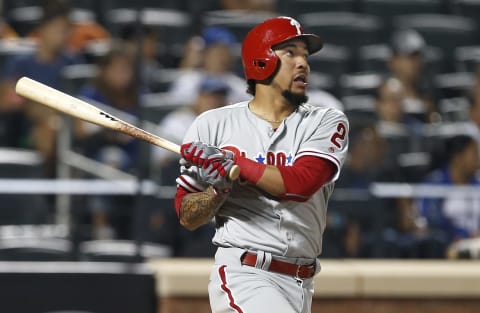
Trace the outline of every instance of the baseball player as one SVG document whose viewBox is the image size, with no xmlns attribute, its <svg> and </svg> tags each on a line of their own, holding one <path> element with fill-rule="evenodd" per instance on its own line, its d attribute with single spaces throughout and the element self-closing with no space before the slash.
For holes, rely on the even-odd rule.
<svg viewBox="0 0 480 313">
<path fill-rule="evenodd" d="M 177 181 L 178 185 L 175 203 L 180 223 L 188 229 L 194 229 L 214 219 L 216 227 L 213 243 L 218 246 L 208 288 L 212 312 L 254 313 L 259 312 L 310 312 L 313 292 L 313 276 L 320 270 L 319 259 L 322 248 L 322 235 L 326 222 L 327 203 L 345 158 L 348 144 L 348 121 L 342 112 L 334 108 L 310 106 L 307 102 L 306 90 L 309 76 L 308 56 L 322 49 L 322 41 L 318 36 L 306 33 L 297 21 L 289 17 L 277 17 L 265 21 L 254 27 L 245 37 L 242 47 L 242 59 L 251 100 L 205 112 L 196 119 L 185 136 L 182 147 L 181 174 Z M 227 176 L 234 163 L 241 168 L 240 178 L 233 183 Z"/>
</svg>

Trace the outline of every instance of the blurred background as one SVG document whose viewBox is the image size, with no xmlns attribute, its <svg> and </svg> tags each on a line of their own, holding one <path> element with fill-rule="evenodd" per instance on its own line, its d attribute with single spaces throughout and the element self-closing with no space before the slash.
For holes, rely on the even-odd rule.
<svg viewBox="0 0 480 313">
<path fill-rule="evenodd" d="M 480 0 L 152 0 L 122 1 L 2 0 L 0 7 L 0 261 L 102 261 L 136 264 L 159 258 L 211 258 L 215 251 L 210 241 L 215 228 L 209 224 L 191 233 L 179 226 L 173 205 L 179 156 L 112 131 L 70 118 L 29 102 L 15 94 L 14 87 L 18 77 L 27 76 L 87 101 L 124 120 L 178 143 L 195 117 L 206 110 L 248 99 L 240 55 L 241 43 L 248 29 L 267 18 L 282 15 L 296 17 L 307 31 L 318 34 L 326 43 L 322 51 L 310 57 L 309 103 L 321 106 L 334 106 L 346 113 L 351 124 L 349 156 L 330 202 L 323 254 L 324 259 L 474 259 L 480 257 L 480 246 L 476 239 L 480 234 Z"/>
</svg>

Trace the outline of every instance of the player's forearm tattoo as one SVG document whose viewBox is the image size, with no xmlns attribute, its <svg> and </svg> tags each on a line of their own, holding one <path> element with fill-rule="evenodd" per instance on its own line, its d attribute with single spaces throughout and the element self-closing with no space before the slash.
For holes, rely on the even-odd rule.
<svg viewBox="0 0 480 313">
<path fill-rule="evenodd" d="M 211 220 L 228 196 L 228 194 L 219 194 L 215 192 L 214 188 L 211 186 L 202 192 L 188 194 L 183 198 L 180 210 L 180 222 L 186 229 L 193 230 L 207 223 Z"/>
</svg>

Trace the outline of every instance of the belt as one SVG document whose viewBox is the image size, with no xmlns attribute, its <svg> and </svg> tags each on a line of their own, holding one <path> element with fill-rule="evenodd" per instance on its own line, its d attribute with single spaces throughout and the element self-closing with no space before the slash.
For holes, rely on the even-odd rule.
<svg viewBox="0 0 480 313">
<path fill-rule="evenodd" d="M 310 265 L 298 265 L 282 261 L 276 259 L 272 259 L 270 265 L 267 270 L 273 272 L 284 274 L 295 277 L 299 278 L 304 279 L 310 278 L 314 276 L 316 267 L 315 263 Z M 241 264 L 254 267 L 256 266 L 257 254 L 245 252 L 241 258 Z"/>
</svg>

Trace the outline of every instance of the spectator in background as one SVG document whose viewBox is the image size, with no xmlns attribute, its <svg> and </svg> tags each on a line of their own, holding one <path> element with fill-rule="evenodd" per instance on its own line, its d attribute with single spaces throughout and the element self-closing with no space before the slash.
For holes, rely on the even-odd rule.
<svg viewBox="0 0 480 313">
<path fill-rule="evenodd" d="M 58 89 L 62 89 L 62 70 L 65 66 L 77 63 L 81 61 L 80 57 L 67 51 L 66 48 L 71 29 L 70 12 L 70 7 L 62 1 L 44 1 L 42 19 L 38 28 L 38 41 L 37 48 L 33 54 L 24 54 L 13 57 L 6 61 L 4 72 L 3 74 L 5 79 L 10 81 L 9 85 L 12 89 L 19 77 L 26 76 Z M 58 123 L 58 115 L 52 110 L 40 105 L 27 105 L 28 101 L 24 100 L 22 104 L 30 121 L 31 137 L 32 146 L 40 151 L 45 158 L 48 169 L 49 175 L 54 175 L 55 166 L 55 142 Z"/>
<path fill-rule="evenodd" d="M 99 59 L 97 76 L 92 83 L 87 84 L 79 93 L 80 97 L 92 100 L 133 115 L 137 115 L 138 109 L 139 87 L 135 77 L 134 60 L 130 52 L 122 45 L 112 47 L 111 51 Z M 75 133 L 78 147 L 89 157 L 123 171 L 129 172 L 135 169 L 138 155 L 138 142 L 131 137 L 108 129 L 98 127 L 88 123 L 79 121 L 75 127 Z M 99 196 L 90 198 L 89 206 L 92 213 L 93 237 L 97 239 L 114 238 L 127 238 L 130 230 L 128 226 L 131 215 L 131 197 L 125 196 Z"/>
<path fill-rule="evenodd" d="M 221 27 L 213 26 L 207 28 L 203 31 L 202 36 L 204 47 L 202 55 L 202 61 L 200 67 L 186 70 L 178 79 L 173 82 L 169 91 L 171 98 L 175 101 L 180 101 L 180 104 L 185 104 L 192 103 L 197 95 L 198 87 L 205 76 L 215 76 L 225 81 L 229 86 L 229 91 L 227 99 L 227 103 L 233 103 L 239 101 L 248 99 L 245 92 L 246 87 L 244 81 L 233 72 L 234 57 L 233 49 L 237 41 L 233 34 L 228 29 Z"/>
<path fill-rule="evenodd" d="M 405 94 L 405 105 L 406 111 L 414 113 L 424 122 L 431 122 L 436 121 L 436 109 L 433 102 L 433 92 L 427 81 L 426 72 L 424 65 L 426 44 L 422 36 L 416 31 L 412 29 L 400 30 L 394 33 L 391 38 L 390 46 L 392 54 L 389 60 L 388 65 L 391 76 L 397 79 L 402 83 Z"/>
<path fill-rule="evenodd" d="M 406 91 L 401 81 L 396 78 L 391 77 L 384 80 L 377 90 L 376 107 L 377 122 L 376 129 L 388 145 L 386 158 L 387 162 L 386 169 L 376 180 L 391 182 L 416 182 L 422 179 L 430 167 L 430 163 L 419 166 L 400 167 L 399 156 L 412 152 L 425 151 L 423 132 L 424 122 L 405 113 Z M 397 198 L 384 199 L 384 205 L 389 214 L 385 214 L 385 228 L 381 235 L 383 243 L 380 256 L 390 258 L 435 258 L 442 257 L 442 248 L 435 236 L 425 226 L 424 218 L 418 215 L 418 209 L 414 200 L 408 197 L 401 197 Z"/>
<path fill-rule="evenodd" d="M 141 74 L 142 84 L 149 87 L 147 88 L 154 93 L 155 89 L 156 74 L 158 76 L 158 70 L 165 66 L 160 61 L 161 57 L 160 44 L 160 35 L 155 29 L 146 25 L 141 25 L 139 29 L 136 24 L 129 24 L 123 28 L 120 35 L 120 39 L 124 41 L 126 47 L 132 54 L 138 58 L 139 49 L 141 53 L 141 59 L 136 59 L 141 62 L 142 67 L 140 68 Z M 141 48 L 139 45 L 140 41 L 141 39 Z"/>
<path fill-rule="evenodd" d="M 423 131 L 424 123 L 413 117 L 405 112 L 404 105 L 407 100 L 406 91 L 403 84 L 396 78 L 388 78 L 382 82 L 377 91 L 376 104 L 375 108 L 377 119 L 376 127 L 379 134 L 385 139 L 389 146 L 389 154 L 386 158 L 392 163 L 391 166 L 396 166 L 397 159 L 399 154 L 410 152 L 423 151 Z"/>
<path fill-rule="evenodd" d="M 30 123 L 23 106 L 23 101 L 21 97 L 15 93 L 14 89 L 13 82 L 9 80 L 0 80 L 0 146 L 4 147 L 23 148 L 31 148 L 32 146 L 30 134 Z"/>
<path fill-rule="evenodd" d="M 188 128 L 196 117 L 202 113 L 211 109 L 220 107 L 225 105 L 227 101 L 227 95 L 229 91 L 229 85 L 219 78 L 214 76 L 206 76 L 200 84 L 196 99 L 194 100 L 192 104 L 178 109 L 170 113 L 161 120 L 158 132 L 160 136 L 174 142 L 181 142 Z M 178 176 L 178 166 L 179 156 L 164 149 L 154 147 L 153 155 L 152 159 L 154 167 L 160 172 L 162 183 L 168 185 L 175 185 L 175 180 Z M 174 168 L 173 172 L 168 170 Z"/>
<path fill-rule="evenodd" d="M 443 233 L 436 230 L 428 228 L 425 218 L 419 214 L 418 204 L 413 198 L 407 197 L 400 197 L 387 200 L 387 209 L 392 211 L 391 219 L 387 221 L 388 225 L 385 229 L 382 235 L 383 244 L 382 247 L 382 257 L 389 258 L 437 259 L 445 257 L 445 246 L 446 238 Z"/>
<path fill-rule="evenodd" d="M 396 125 L 396 126 L 405 127 L 417 135 L 421 134 L 423 123 L 420 121 L 407 114 L 404 107 L 406 99 L 406 89 L 399 79 L 393 77 L 384 80 L 379 87 L 377 92 L 376 107 L 376 111 L 379 127 L 386 126 L 385 124 Z"/>
<path fill-rule="evenodd" d="M 90 42 L 94 41 L 109 40 L 111 36 L 108 30 L 95 21 L 94 17 L 84 14 L 71 14 L 73 13 L 71 1 L 67 0 L 42 0 L 43 14 L 48 11 L 56 10 L 58 8 L 62 8 L 69 11 L 69 17 L 70 23 L 68 40 L 65 49 L 73 53 L 81 54 Z M 41 40 L 41 22 L 39 27 L 37 27 L 27 34 L 26 37 L 35 40 Z"/>
<path fill-rule="evenodd" d="M 420 213 L 425 219 L 429 228 L 438 232 L 442 232 L 447 239 L 445 244 L 461 239 L 480 236 L 480 197 L 477 195 L 460 194 L 456 192 L 447 193 L 444 198 L 432 198 L 420 199 L 419 203 Z M 443 167 L 436 170 L 429 175 L 425 181 L 425 183 L 433 184 L 443 186 L 461 187 L 462 186 L 480 186 L 480 180 L 478 176 L 478 171 L 480 167 L 479 147 L 477 141 L 469 135 L 457 135 L 445 140 L 445 155 L 446 159 Z"/>
<path fill-rule="evenodd" d="M 37 49 L 33 55 L 28 54 L 16 56 L 7 61 L 6 67 L 4 72 L 6 77 L 15 81 L 22 76 L 28 76 L 50 86 L 61 89 L 62 81 L 61 73 L 63 68 L 68 65 L 77 63 L 81 61 L 80 57 L 66 50 L 68 39 L 71 34 L 72 24 L 70 18 L 70 7 L 66 5 L 62 5 L 64 1 L 47 1 L 43 11 L 42 19 L 37 29 Z"/>
<path fill-rule="evenodd" d="M 202 65 L 203 54 L 205 43 L 201 36 L 193 36 L 186 42 L 183 50 L 183 54 L 181 58 L 178 63 L 178 68 L 183 71 L 188 71 L 199 70 Z"/>
<path fill-rule="evenodd" d="M 339 195 L 340 191 L 344 190 L 346 195 L 350 193 L 350 197 L 331 198 L 327 221 L 327 227 L 324 251 L 325 257 L 373 257 L 378 256 L 375 245 L 380 242 L 380 234 L 384 226 L 386 215 L 390 212 L 383 205 L 381 201 L 370 196 L 370 184 L 376 180 L 384 171 L 386 148 L 385 142 L 378 134 L 373 125 L 356 125 L 354 122 L 351 126 L 348 156 L 340 177 L 336 183 L 336 191 L 335 195 Z"/>
<path fill-rule="evenodd" d="M 118 43 L 111 46 L 110 50 L 106 54 L 99 58 L 97 63 L 98 69 L 98 73 L 94 79 L 80 89 L 79 96 L 110 106 L 113 108 L 124 111 L 133 115 L 137 115 L 138 107 L 138 101 L 140 89 L 135 76 L 134 57 L 123 44 Z M 82 128 L 81 126 L 89 127 L 92 125 L 83 123 L 81 124 L 76 133 L 79 139 L 90 135 L 87 128 Z"/>
<path fill-rule="evenodd" d="M 69 38 L 68 45 L 71 50 L 76 53 L 80 53 L 84 52 L 88 45 L 92 42 L 102 41 L 106 41 L 111 40 L 111 35 L 109 31 L 104 27 L 93 19 L 87 18 L 83 19 L 74 20 L 73 23 L 71 34 Z"/>
<path fill-rule="evenodd" d="M 448 124 L 443 123 L 442 125 L 449 128 L 448 134 L 466 134 L 472 137 L 476 140 L 480 150 L 480 75 L 479 75 L 473 87 L 465 92 L 465 100 L 467 101 L 468 107 L 464 113 L 466 117 L 465 121 L 461 121 Z"/>
</svg>

